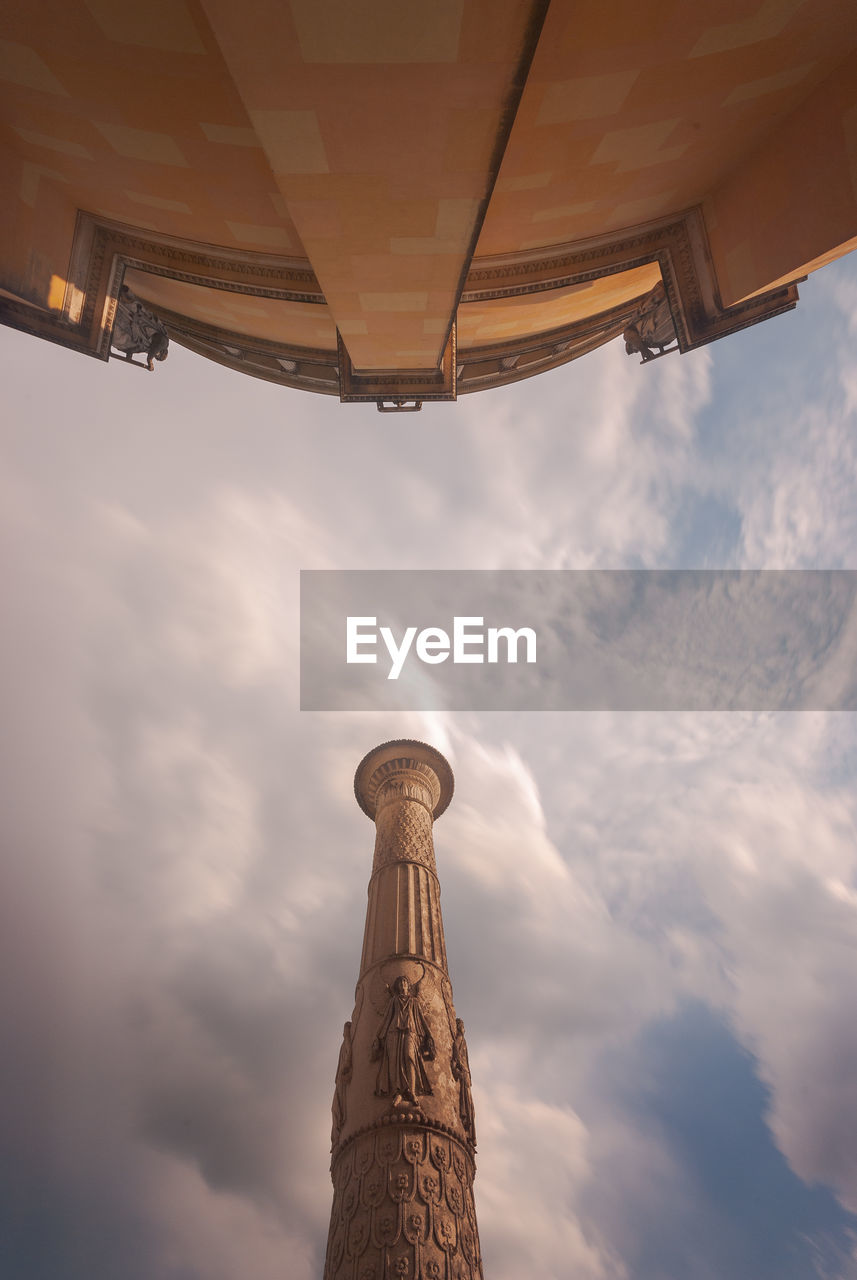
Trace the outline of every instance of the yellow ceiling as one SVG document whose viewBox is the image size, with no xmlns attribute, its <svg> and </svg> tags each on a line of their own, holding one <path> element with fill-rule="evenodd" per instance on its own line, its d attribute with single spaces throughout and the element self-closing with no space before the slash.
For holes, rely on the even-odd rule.
<svg viewBox="0 0 857 1280">
<path fill-rule="evenodd" d="M 651 7 L 624 0 L 413 0 L 244 0 L 44 0 L 37 6 L 6 6 L 0 52 L 0 290 L 41 307 L 61 305 L 78 209 L 187 247 L 311 267 L 327 305 L 243 295 L 147 274 L 135 281 L 152 303 L 229 331 L 333 350 L 338 327 L 356 370 L 433 368 L 439 360 L 469 265 L 627 233 L 628 228 L 702 204 L 716 286 L 728 305 L 840 253 L 857 235 L 857 10 L 850 0 L 672 0 Z M 547 331 L 645 292 L 656 265 L 526 298 L 467 302 L 458 309 L 460 346 Z"/>
<path fill-rule="evenodd" d="M 151 304 L 155 310 L 165 309 L 239 335 L 261 338 L 286 345 L 336 350 L 336 327 L 327 305 L 284 301 L 223 290 L 171 279 L 140 270 L 127 270 L 124 279 L 133 292 Z"/>
<path fill-rule="evenodd" d="M 550 6 L 476 252 L 481 256 L 582 239 L 661 216 L 699 202 L 833 71 L 857 41 L 857 6 L 834 0 L 754 0 L 737 3 L 702 3 L 691 0 L 644 6 L 630 0 L 555 0 Z"/>
<path fill-rule="evenodd" d="M 462 348 L 547 332 L 604 312 L 636 299 L 649 292 L 661 279 L 660 270 L 655 262 L 626 271 L 601 277 L 590 282 L 517 297 L 465 303 L 459 308 L 458 325 L 458 340 Z"/>
</svg>

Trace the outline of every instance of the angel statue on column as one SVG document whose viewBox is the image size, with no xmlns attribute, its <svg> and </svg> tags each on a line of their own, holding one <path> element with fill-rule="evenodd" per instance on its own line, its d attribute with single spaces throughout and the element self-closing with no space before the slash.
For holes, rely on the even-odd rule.
<svg viewBox="0 0 857 1280">
<path fill-rule="evenodd" d="M 452 1075 L 459 1085 L 459 1113 L 464 1130 L 471 1143 L 475 1146 L 476 1142 L 475 1119 L 471 1088 L 471 1075 L 463 1021 L 459 1017 L 456 1021 L 456 1030 L 453 1042 L 452 1055 Z"/>
<path fill-rule="evenodd" d="M 394 1105 L 404 1100 L 415 1103 L 418 1096 L 431 1095 L 432 1091 L 423 1061 L 435 1059 L 435 1045 L 420 1005 L 419 992 L 420 983 L 412 984 L 406 975 L 397 976 L 391 988 L 387 986 L 389 1002 L 380 1027 L 372 1044 L 370 1056 L 372 1061 L 380 1060 L 375 1092 L 378 1097 L 393 1096 Z"/>
</svg>

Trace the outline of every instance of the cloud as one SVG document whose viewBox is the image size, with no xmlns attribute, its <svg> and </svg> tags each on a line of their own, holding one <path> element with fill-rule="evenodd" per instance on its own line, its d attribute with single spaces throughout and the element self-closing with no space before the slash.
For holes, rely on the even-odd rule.
<svg viewBox="0 0 857 1280">
<path fill-rule="evenodd" d="M 704 1006 L 753 1056 L 743 1078 L 765 1082 L 753 1105 L 797 1177 L 825 1181 L 854 1206 L 854 1094 L 855 735 L 850 717 L 306 714 L 297 712 L 297 572 L 300 567 L 628 566 L 676 563 L 687 509 L 705 495 L 745 531 L 735 557 L 849 563 L 851 479 L 833 485 L 836 460 L 849 464 L 847 350 L 829 352 L 832 429 L 801 359 L 766 353 L 795 383 L 738 413 L 723 386 L 724 369 L 749 403 L 755 382 L 726 345 L 642 370 L 612 348 L 544 379 L 398 421 L 285 393 L 181 354 L 147 380 L 8 334 L 1 524 L 5 615 L 3 642 L 4 910 L 0 996 L 8 1041 L 3 1094 L 18 1274 L 162 1276 L 169 1280 L 248 1274 L 306 1280 L 320 1272 L 330 1201 L 327 1136 L 338 1041 L 356 975 L 373 833 L 350 793 L 354 767 L 368 748 L 392 736 L 426 737 L 453 758 L 457 796 L 435 831 L 452 979 L 469 1036 L 481 1146 L 476 1198 L 493 1280 L 513 1280 L 537 1246 L 543 1276 L 647 1280 L 672 1272 L 660 1224 L 674 1221 L 682 1249 L 700 1224 L 715 1224 L 743 1259 L 763 1237 L 740 1233 L 733 1214 L 715 1215 L 708 1190 L 644 1094 L 617 1087 L 647 1070 L 691 1100 L 697 1063 L 666 1035 L 690 1000 Z M 48 359 L 63 400 L 44 389 Z M 815 488 L 797 482 L 811 464 Z"/>
<path fill-rule="evenodd" d="M 618 1245 L 633 1275 L 688 1275 L 714 1278 L 726 1275 L 745 1280 L 843 1276 L 850 1273 L 854 1223 L 826 1188 L 804 1186 L 776 1149 L 764 1122 L 766 1091 L 756 1076 L 754 1059 L 738 1046 L 724 1020 L 700 1003 L 688 1002 L 669 1018 L 648 1024 L 626 1056 L 603 1061 L 590 1126 L 590 1148 L 597 1153 L 599 1180 L 586 1188 L 585 1207 Z"/>
<path fill-rule="evenodd" d="M 626 1280 L 627 1270 L 590 1221 L 586 1229 L 573 1209 L 593 1174 L 588 1161 L 586 1128 L 572 1109 L 549 1105 L 535 1097 L 521 1097 L 517 1091 L 501 1086 L 482 1091 L 483 1126 L 480 1135 L 480 1164 L 491 1169 L 490 1177 L 480 1177 L 477 1186 L 477 1207 L 483 1244 L 485 1274 L 504 1279 L 528 1274 L 581 1276 L 589 1280 Z M 527 1224 L 523 1233 L 519 1223 Z"/>
<path fill-rule="evenodd" d="M 852 567 L 857 556 L 857 448 L 855 444 L 855 363 L 852 337 L 855 326 L 855 263 L 846 258 L 831 272 L 820 272 L 802 287 L 798 310 L 723 343 L 712 384 L 712 403 L 701 412 L 698 464 L 693 483 L 698 498 L 714 502 L 719 522 L 735 517 L 739 529 L 731 550 L 732 563 L 750 568 Z"/>
<path fill-rule="evenodd" d="M 773 1244 L 804 1220 L 794 1273 L 850 1275 L 849 1218 L 799 1179 L 834 1188 L 844 1209 L 853 1208 L 852 1086 L 857 1058 L 851 1034 L 855 907 L 844 887 L 857 882 L 852 774 L 832 785 L 827 761 L 854 751 L 854 730 L 842 717 L 653 716 L 575 717 L 573 732 L 550 716 L 503 722 L 529 766 L 510 747 L 493 751 L 458 740 L 458 785 L 469 801 L 456 801 L 435 833 L 445 894 L 448 942 L 458 1004 L 468 1023 L 474 1050 L 477 1107 L 493 1115 L 499 1104 L 492 1091 L 502 1086 L 508 1106 L 525 1109 L 534 1098 L 547 1109 L 572 1105 L 586 1137 L 586 1171 L 565 1199 L 568 1219 L 590 1241 L 604 1240 L 633 1275 L 685 1274 L 758 1276 L 757 1250 L 775 1259 Z M 693 1134 L 697 1120 L 728 1140 L 733 1113 L 751 1116 L 761 1184 L 752 1196 L 771 1197 L 783 1219 L 746 1219 L 719 1202 L 705 1178 L 714 1173 Z M 724 1062 L 743 1063 L 733 1085 L 707 1086 L 691 1047 L 702 1032 L 680 1013 L 690 998 L 723 1028 L 723 1047 L 736 1035 L 746 1053 L 724 1049 Z M 680 1089 L 686 1101 L 686 1151 L 653 1124 L 653 1098 L 646 1092 L 653 1073 L 666 1101 Z M 483 1150 L 478 1184 L 492 1206 L 504 1193 L 493 1186 L 498 1166 L 508 1179 L 510 1163 L 486 1158 Z M 515 1187 L 530 1196 L 533 1160 L 515 1165 Z M 550 779 L 550 816 L 542 809 L 534 777 Z M 484 922 L 477 941 L 468 936 L 467 924 L 481 908 Z M 450 869 L 442 863 L 446 843 L 456 853 Z M 505 1260 L 498 1262 L 500 1277 L 518 1274 Z M 744 1159 L 733 1146 L 722 1159 Z M 644 1044 L 659 1057 L 641 1059 Z"/>
<path fill-rule="evenodd" d="M 537 384 L 522 383 L 505 391 L 464 398 L 458 412 L 464 426 L 468 488 L 464 501 L 455 500 L 464 478 L 446 488 L 451 509 L 439 510 L 468 563 L 483 568 L 583 568 L 652 565 L 664 555 L 670 537 L 670 519 L 692 460 L 692 421 L 708 397 L 710 358 L 704 350 L 683 361 L 665 361 L 643 370 L 620 353 L 618 344 L 594 352 L 583 365 L 545 375 Z M 437 561 L 426 567 L 446 567 Z M 448 562 L 457 568 L 462 559 Z"/>
</svg>

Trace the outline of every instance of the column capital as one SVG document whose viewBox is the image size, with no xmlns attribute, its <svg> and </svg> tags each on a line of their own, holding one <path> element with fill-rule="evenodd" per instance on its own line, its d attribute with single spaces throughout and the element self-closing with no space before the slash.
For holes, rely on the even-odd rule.
<svg viewBox="0 0 857 1280">
<path fill-rule="evenodd" d="M 357 768 L 354 785 L 356 799 L 362 810 L 374 821 L 380 808 L 390 799 L 404 796 L 423 803 L 433 818 L 440 816 L 446 809 L 452 797 L 454 786 L 452 769 L 443 755 L 433 747 L 415 740 L 401 739 L 382 744 L 367 753 Z"/>
</svg>

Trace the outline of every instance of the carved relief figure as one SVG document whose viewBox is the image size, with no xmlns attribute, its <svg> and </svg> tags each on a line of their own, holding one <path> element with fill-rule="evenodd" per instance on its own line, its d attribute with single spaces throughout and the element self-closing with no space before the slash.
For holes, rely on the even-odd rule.
<svg viewBox="0 0 857 1280">
<path fill-rule="evenodd" d="M 147 357 L 147 368 L 152 372 L 154 368 L 153 360 L 163 361 L 167 358 L 169 339 L 165 326 L 127 286 L 123 285 L 120 289 L 111 341 L 113 347 L 125 353 L 126 360 L 131 361 L 134 354 L 143 352 Z"/>
<path fill-rule="evenodd" d="M 423 1062 L 435 1058 L 435 1045 L 420 1005 L 419 983 L 412 985 L 406 975 L 399 975 L 389 989 L 389 1003 L 382 1022 L 371 1048 L 371 1061 L 380 1060 L 375 1094 L 381 1097 L 392 1096 L 395 1103 L 405 1099 L 415 1104 L 418 1096 L 430 1095 L 432 1092 Z"/>
<path fill-rule="evenodd" d="M 639 353 L 645 362 L 676 348 L 668 345 L 676 342 L 676 334 L 663 283 L 659 282 L 643 300 L 638 312 L 636 321 L 628 326 L 623 333 L 626 353 L 630 355 Z"/>
<path fill-rule="evenodd" d="M 475 1146 L 476 1142 L 475 1119 L 471 1088 L 471 1075 L 463 1021 L 459 1017 L 456 1021 L 456 1029 L 453 1043 L 451 1068 L 453 1077 L 459 1083 L 459 1112 L 464 1130 L 471 1143 Z"/>
<path fill-rule="evenodd" d="M 335 1080 L 335 1089 L 332 1107 L 332 1123 L 331 1140 L 332 1148 L 336 1146 L 346 1119 L 346 1087 L 352 1076 L 352 1042 L 351 1037 L 352 1023 L 348 1021 L 344 1024 L 343 1033 L 343 1040 L 340 1050 Z"/>
<path fill-rule="evenodd" d="M 626 354 L 631 355 L 636 353 L 640 353 L 644 361 L 653 358 L 654 352 L 643 341 L 638 328 L 636 325 L 629 325 L 623 332 Z"/>
</svg>

